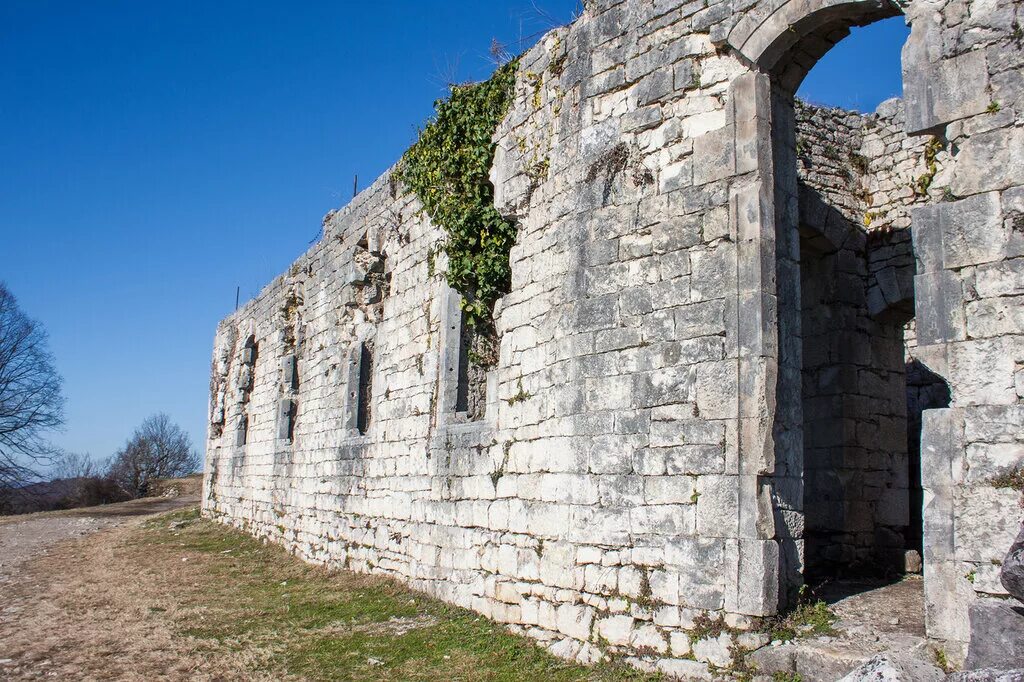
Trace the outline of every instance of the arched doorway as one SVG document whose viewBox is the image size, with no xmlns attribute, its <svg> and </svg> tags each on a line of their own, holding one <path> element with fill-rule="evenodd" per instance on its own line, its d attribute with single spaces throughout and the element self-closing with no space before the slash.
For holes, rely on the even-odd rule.
<svg viewBox="0 0 1024 682">
<path fill-rule="evenodd" d="M 922 506 L 920 455 L 920 410 L 949 405 L 944 381 L 914 357 L 915 271 L 909 207 L 934 201 L 935 187 L 912 188 L 909 181 L 920 165 L 942 153 L 942 141 L 930 136 L 911 137 L 902 104 L 891 103 L 872 116 L 805 106 L 793 97 L 798 87 L 817 60 L 854 28 L 901 14 L 898 6 L 890 2 L 789 0 L 765 16 L 746 15 L 730 32 L 729 44 L 756 67 L 755 101 L 763 137 L 771 137 L 770 155 L 763 155 L 763 189 L 772 196 L 771 235 L 759 235 L 761 252 L 772 251 L 778 342 L 773 436 L 775 453 L 776 525 L 780 540 L 780 601 L 791 599 L 800 585 L 858 578 L 894 578 L 921 568 Z"/>
</svg>

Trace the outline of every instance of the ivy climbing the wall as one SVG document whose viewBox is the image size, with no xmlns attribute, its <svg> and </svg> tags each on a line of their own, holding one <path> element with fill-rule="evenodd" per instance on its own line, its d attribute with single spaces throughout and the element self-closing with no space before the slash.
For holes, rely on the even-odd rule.
<svg viewBox="0 0 1024 682">
<path fill-rule="evenodd" d="M 405 153 L 398 173 L 402 181 L 416 193 L 431 221 L 445 231 L 446 236 L 440 246 L 448 258 L 447 280 L 450 285 L 462 294 L 466 322 L 484 333 L 493 328 L 492 314 L 495 301 L 509 291 L 511 276 L 509 254 L 517 233 L 515 224 L 503 218 L 494 207 L 494 189 L 488 178 L 496 148 L 491 139 L 512 103 L 518 59 L 499 68 L 488 81 L 476 84 L 453 86 L 449 98 L 435 102 L 436 115 L 421 132 L 418 141 Z"/>
</svg>

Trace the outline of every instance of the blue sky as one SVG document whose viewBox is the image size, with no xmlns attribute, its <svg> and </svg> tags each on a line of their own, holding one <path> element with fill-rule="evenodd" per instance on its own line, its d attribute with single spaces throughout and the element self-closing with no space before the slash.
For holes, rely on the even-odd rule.
<svg viewBox="0 0 1024 682">
<path fill-rule="evenodd" d="M 189 431 L 197 448 L 203 448 L 210 354 L 216 322 L 233 309 L 236 285 L 246 300 L 286 267 L 318 235 L 323 214 L 348 202 L 355 173 L 363 187 L 400 157 L 450 80 L 483 79 L 493 68 L 487 56 L 492 37 L 514 48 L 527 46 L 555 22 L 568 22 L 577 8 L 576 0 L 535 0 L 361 3 L 126 0 L 87 3 L 38 0 L 4 0 L 0 8 L 0 274 L 28 314 L 44 323 L 65 385 L 68 421 L 56 444 L 100 459 L 111 455 L 147 415 L 163 410 Z M 802 94 L 810 100 L 867 110 L 900 90 L 898 61 L 905 30 L 898 21 L 847 39 L 810 75 Z M 836 83 L 838 71 L 859 76 L 860 84 Z"/>
</svg>

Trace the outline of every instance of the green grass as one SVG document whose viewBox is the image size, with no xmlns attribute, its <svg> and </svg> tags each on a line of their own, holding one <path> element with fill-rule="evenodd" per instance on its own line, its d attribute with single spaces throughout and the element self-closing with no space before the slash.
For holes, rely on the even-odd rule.
<svg viewBox="0 0 1024 682">
<path fill-rule="evenodd" d="M 803 682 L 803 677 L 799 673 L 778 671 L 772 674 L 772 682 Z"/>
<path fill-rule="evenodd" d="M 832 625 L 839 619 L 824 601 L 803 601 L 793 610 L 784 616 L 770 623 L 767 631 L 771 640 L 790 641 L 796 639 L 838 634 Z"/>
<path fill-rule="evenodd" d="M 188 572 L 174 598 L 179 601 L 174 629 L 180 636 L 193 638 L 215 652 L 217 648 L 270 650 L 269 659 L 280 675 L 315 680 L 548 680 L 557 682 L 579 680 L 647 680 L 662 679 L 613 662 L 589 668 L 557 659 L 535 644 L 478 615 L 414 592 L 391 580 L 310 566 L 272 545 L 267 545 L 238 531 L 199 518 L 195 509 L 164 515 L 149 522 L 132 542 L 158 571 L 162 561 L 179 562 L 174 569 Z M 161 617 L 163 605 L 153 605 L 149 612 Z"/>
</svg>

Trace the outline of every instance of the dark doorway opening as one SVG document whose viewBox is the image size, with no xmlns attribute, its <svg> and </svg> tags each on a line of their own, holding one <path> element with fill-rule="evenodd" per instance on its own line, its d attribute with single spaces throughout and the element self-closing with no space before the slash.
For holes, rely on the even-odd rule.
<svg viewBox="0 0 1024 682">
<path fill-rule="evenodd" d="M 904 322 L 900 317 L 871 317 L 867 308 L 868 270 L 864 252 L 855 248 L 868 240 L 852 238 L 839 247 L 825 246 L 812 235 L 800 238 L 803 442 L 804 452 L 805 579 L 812 583 L 835 577 L 893 577 L 906 571 L 905 550 L 921 548 L 912 544 L 921 534 L 911 530 L 912 467 L 909 449 L 905 365 Z"/>
<path fill-rule="evenodd" d="M 950 388 L 947 382 L 917 359 L 910 357 L 906 365 L 907 425 L 907 431 L 911 486 L 910 495 L 911 522 L 908 537 L 908 545 L 923 553 L 923 490 L 921 484 L 921 449 L 922 415 L 925 410 L 947 408 L 951 402 Z"/>
</svg>

